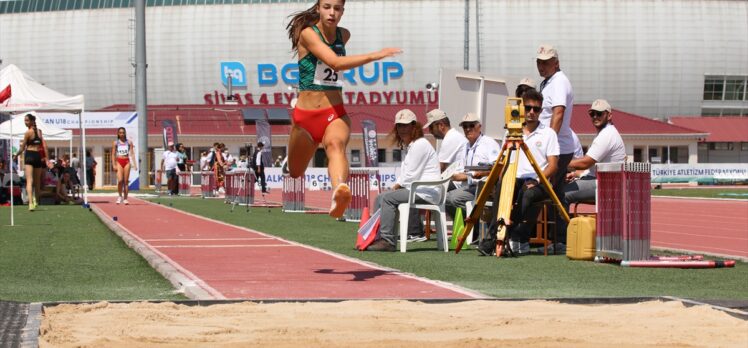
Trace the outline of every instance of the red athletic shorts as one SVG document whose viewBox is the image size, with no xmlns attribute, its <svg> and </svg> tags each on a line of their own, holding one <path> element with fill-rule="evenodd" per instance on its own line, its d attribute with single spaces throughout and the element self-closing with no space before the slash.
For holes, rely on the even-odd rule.
<svg viewBox="0 0 748 348">
<path fill-rule="evenodd" d="M 123 169 L 129 164 L 129 157 L 117 157 L 116 160 Z"/>
<path fill-rule="evenodd" d="M 328 108 L 313 110 L 307 110 L 296 107 L 293 113 L 293 120 L 294 124 L 308 131 L 316 143 L 321 143 L 327 127 L 334 120 L 346 115 L 346 111 L 342 103 Z"/>
</svg>

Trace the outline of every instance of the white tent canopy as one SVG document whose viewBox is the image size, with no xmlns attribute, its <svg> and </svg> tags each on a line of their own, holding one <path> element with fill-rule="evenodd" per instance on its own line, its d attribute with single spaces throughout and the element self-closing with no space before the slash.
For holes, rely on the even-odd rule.
<svg viewBox="0 0 748 348">
<path fill-rule="evenodd" d="M 24 117 L 25 113 L 22 114 L 0 124 L 0 139 L 11 139 L 21 140 L 27 130 L 27 128 L 24 123 Z M 52 125 L 46 124 L 37 118 L 37 127 L 42 133 L 44 139 L 48 141 L 59 140 L 72 140 L 72 131 L 70 130 L 61 129 Z"/>
<path fill-rule="evenodd" d="M 68 96 L 51 89 L 39 83 L 19 69 L 16 65 L 11 64 L 0 70 L 0 91 L 10 86 L 11 97 L 0 103 L 0 112 L 16 114 L 32 111 L 65 112 L 78 113 L 81 127 L 81 149 L 85 149 L 85 129 L 83 125 L 82 116 L 84 108 L 84 95 Z M 88 204 L 87 198 L 86 171 L 83 171 L 83 195 L 85 204 Z M 9 129 L 16 124 L 11 122 L 8 131 L 9 136 L 16 133 L 15 127 Z M 50 141 L 52 134 L 43 131 L 43 137 Z M 85 151 L 81 151 L 81 163 L 85 163 Z M 14 225 L 13 212 L 13 206 L 11 203 L 11 225 Z M 20 128 L 25 131 L 26 127 Z M 37 127 L 42 123 L 38 122 Z M 24 118 L 20 118 L 22 123 Z"/>
<path fill-rule="evenodd" d="M 0 112 L 12 113 L 28 111 L 60 111 L 79 112 L 83 110 L 84 106 L 84 99 L 83 95 L 71 96 L 64 95 L 45 86 L 39 83 L 27 75 L 16 66 L 11 64 L 0 70 L 0 90 L 9 85 L 11 86 L 11 97 L 7 100 L 0 104 Z"/>
</svg>

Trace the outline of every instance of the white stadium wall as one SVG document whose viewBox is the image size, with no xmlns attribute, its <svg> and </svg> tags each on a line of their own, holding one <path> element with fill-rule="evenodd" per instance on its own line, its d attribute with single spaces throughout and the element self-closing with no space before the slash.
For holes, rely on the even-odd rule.
<svg viewBox="0 0 748 348">
<path fill-rule="evenodd" d="M 559 49 L 561 66 L 573 83 L 576 103 L 588 103 L 597 98 L 607 98 L 616 109 L 651 117 L 675 115 L 697 115 L 701 113 L 705 75 L 748 75 L 748 1 L 673 0 L 606 1 L 568 0 L 489 1 L 479 1 L 478 17 L 474 1 L 470 1 L 470 70 L 480 70 L 488 74 L 505 77 L 511 92 L 519 78 L 529 76 L 539 82 L 534 59 L 535 50 L 540 43 L 552 43 Z M 285 31 L 288 14 L 308 7 L 311 3 L 274 3 L 264 4 L 172 6 L 147 8 L 148 104 L 190 104 L 223 103 L 220 94 L 225 92 L 220 73 L 221 61 L 240 61 L 246 69 L 248 86 L 234 89 L 245 103 L 250 93 L 252 102 L 287 103 L 292 92 L 280 76 L 277 83 L 262 87 L 258 83 L 258 63 L 281 70 L 287 63 L 295 63 Z M 12 63 L 51 88 L 70 94 L 85 94 L 89 109 L 134 102 L 132 57 L 134 36 L 132 8 L 0 14 L 0 57 L 5 65 Z M 345 101 L 392 103 L 406 99 L 410 103 L 436 96 L 425 92 L 425 83 L 438 81 L 440 68 L 459 69 L 463 68 L 464 0 L 418 1 L 348 1 L 341 25 L 351 30 L 353 36 L 346 48 L 349 54 L 363 53 L 389 46 L 403 47 L 405 54 L 368 66 L 363 71 L 370 78 L 379 67 L 379 76 L 370 84 L 362 83 L 356 70 L 357 85 L 345 87 L 347 92 L 365 92 L 349 95 Z M 476 18 L 480 28 L 476 34 Z"/>
</svg>

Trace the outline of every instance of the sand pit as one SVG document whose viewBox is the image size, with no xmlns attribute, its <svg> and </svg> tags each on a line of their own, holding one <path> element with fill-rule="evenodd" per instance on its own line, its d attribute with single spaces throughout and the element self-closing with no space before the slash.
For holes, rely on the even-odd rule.
<svg viewBox="0 0 748 348">
<path fill-rule="evenodd" d="M 193 307 L 169 303 L 154 304 L 150 303 L 65 305 L 46 308 L 41 328 L 40 347 L 142 347 L 146 346 L 175 347 L 232 347 L 245 346 L 268 347 L 482 347 L 572 346 L 577 347 L 624 346 L 679 347 L 687 346 L 748 347 L 748 322 L 706 306 L 686 307 L 680 303 L 655 301 L 620 305 L 573 305 L 542 301 L 475 301 L 458 303 L 436 304 L 402 301 L 347 301 L 338 303 L 274 303 L 268 304 L 246 303 Z"/>
</svg>

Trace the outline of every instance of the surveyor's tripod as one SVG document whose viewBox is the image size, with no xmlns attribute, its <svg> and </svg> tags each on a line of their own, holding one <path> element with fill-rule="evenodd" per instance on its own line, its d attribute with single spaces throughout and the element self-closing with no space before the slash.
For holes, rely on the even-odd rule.
<svg viewBox="0 0 748 348">
<path fill-rule="evenodd" d="M 490 193 L 496 186 L 497 181 L 501 179 L 500 193 L 497 220 L 498 226 L 496 240 L 496 256 L 501 257 L 505 245 L 508 238 L 506 231 L 507 223 L 510 219 L 513 206 L 516 177 L 521 149 L 533 167 L 539 182 L 546 191 L 561 214 L 562 218 L 569 222 L 569 217 L 547 179 L 543 174 L 523 140 L 521 130 L 510 129 L 502 149 L 500 158 L 494 163 L 486 182 L 483 186 L 477 198 L 475 206 L 471 213 L 465 220 L 465 231 L 471 231 L 474 225 L 478 222 Z M 469 233 L 463 233 L 460 237 L 454 253 L 459 253 Z M 511 163 L 512 153 L 516 153 L 515 160 Z M 565 168 L 558 168 L 558 170 L 565 170 Z"/>
</svg>

